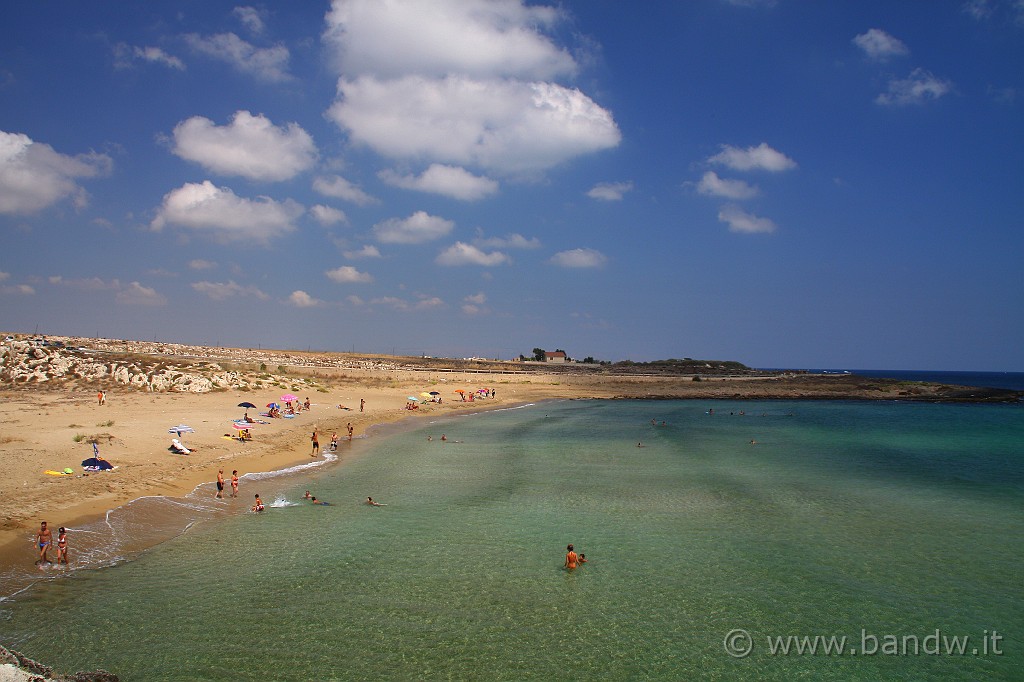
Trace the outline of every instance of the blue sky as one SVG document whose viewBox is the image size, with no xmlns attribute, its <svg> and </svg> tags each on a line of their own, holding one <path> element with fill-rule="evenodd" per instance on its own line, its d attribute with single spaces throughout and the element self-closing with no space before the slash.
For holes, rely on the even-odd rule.
<svg viewBox="0 0 1024 682">
<path fill-rule="evenodd" d="M 224 345 L 509 358 L 538 347 L 609 360 L 685 357 L 739 360 L 752 366 L 1024 370 L 1024 4 L 1021 0 L 802 2 L 791 0 L 523 3 L 516 0 L 358 0 L 247 4 L 204 0 L 200 2 L 10 3 L 0 34 L 0 326 L 8 331 L 133 338 Z"/>
</svg>

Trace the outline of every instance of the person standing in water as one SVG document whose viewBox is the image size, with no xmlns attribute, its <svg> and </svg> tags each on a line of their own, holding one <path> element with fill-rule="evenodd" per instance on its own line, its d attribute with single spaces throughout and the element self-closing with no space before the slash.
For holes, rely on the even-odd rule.
<svg viewBox="0 0 1024 682">
<path fill-rule="evenodd" d="M 319 452 L 319 448 L 318 435 L 315 429 L 314 430 L 311 437 L 312 449 L 311 457 L 316 457 Z"/>
<path fill-rule="evenodd" d="M 216 486 L 217 490 L 215 498 L 223 499 L 223 493 L 225 482 L 223 469 L 220 469 L 217 476 Z"/>
<path fill-rule="evenodd" d="M 232 490 L 231 497 L 237 497 L 238 493 L 239 483 L 239 478 L 237 470 L 233 470 L 231 478 L 231 486 Z"/>
<path fill-rule="evenodd" d="M 573 544 L 569 544 L 567 547 L 567 552 L 564 567 L 569 570 L 573 570 L 577 568 L 579 564 L 579 560 L 577 554 L 575 553 Z"/>
<path fill-rule="evenodd" d="M 37 565 L 49 564 L 52 563 L 48 558 L 48 549 L 52 542 L 52 532 L 48 529 L 48 525 L 46 521 L 41 521 L 40 530 L 37 532 L 36 539 L 39 551 L 39 558 L 36 562 Z"/>
<path fill-rule="evenodd" d="M 57 548 L 57 558 L 56 563 L 59 564 L 64 563 L 67 567 L 68 563 L 66 530 L 63 526 L 58 529 Z"/>
</svg>

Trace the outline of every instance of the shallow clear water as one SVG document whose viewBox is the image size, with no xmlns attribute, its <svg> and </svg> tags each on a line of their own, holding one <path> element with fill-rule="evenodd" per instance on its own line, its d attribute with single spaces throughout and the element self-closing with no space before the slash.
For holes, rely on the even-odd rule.
<svg viewBox="0 0 1024 682">
<path fill-rule="evenodd" d="M 373 439 L 342 456 L 343 464 L 302 478 L 271 479 L 243 485 L 243 498 L 256 491 L 279 504 L 260 515 L 242 514 L 208 520 L 132 561 L 43 583 L 0 607 L 0 634 L 4 643 L 65 670 L 106 667 L 126 680 L 516 679 L 569 675 L 614 679 L 1020 679 L 1024 668 L 1024 594 L 1020 573 L 1024 550 L 1024 414 L 1019 406 L 821 402 L 582 402 L 545 404 L 449 420 Z M 886 634 L 919 638 L 972 636 L 965 655 L 883 655 Z M 768 636 L 848 636 L 843 655 L 771 654 Z M 725 634 L 740 627 L 752 635 L 754 651 L 740 659 L 725 652 Z M 590 561 L 573 573 L 561 569 L 568 541 Z M 300 500 L 305 488 L 333 506 L 313 506 Z M 361 503 L 368 494 L 388 505 L 377 509 Z"/>
</svg>

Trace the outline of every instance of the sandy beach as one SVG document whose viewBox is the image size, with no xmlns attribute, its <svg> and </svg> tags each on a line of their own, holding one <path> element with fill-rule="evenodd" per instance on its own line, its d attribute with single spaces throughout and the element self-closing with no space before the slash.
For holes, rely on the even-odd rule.
<svg viewBox="0 0 1024 682">
<path fill-rule="evenodd" d="M 57 366 L 75 368 L 75 356 L 31 347 L 19 362 L 34 373 L 27 380 L 11 373 L 18 358 L 5 356 L 7 380 L 0 391 L 0 449 L 6 468 L 0 483 L 0 555 L 4 564 L 21 564 L 35 559 L 32 541 L 42 519 L 54 529 L 101 518 L 107 511 L 139 497 L 154 495 L 179 496 L 216 479 L 217 471 L 267 472 L 310 461 L 312 431 L 317 430 L 322 451 L 327 448 L 334 432 L 344 442 L 350 423 L 357 439 L 374 425 L 405 419 L 418 419 L 469 410 L 483 410 L 548 399 L 677 398 L 725 399 L 818 398 L 961 400 L 975 395 L 931 385 L 911 386 L 880 380 L 864 382 L 853 377 L 792 375 L 706 376 L 699 382 L 691 376 L 629 376 L 537 368 L 524 371 L 513 363 L 482 364 L 483 369 L 459 371 L 449 362 L 385 357 L 353 358 L 345 355 L 196 347 L 94 339 L 91 345 L 105 356 L 102 365 L 82 355 L 78 371 L 48 381 Z M 259 417 L 267 405 L 289 392 L 312 405 L 291 419 Z M 198 377 L 187 372 L 210 365 L 200 358 L 215 359 L 232 370 L 212 379 L 230 385 L 194 392 Z M 253 425 L 251 442 L 242 443 L 223 436 L 236 433 L 232 422 L 245 414 L 270 423 Z M 171 454 L 169 426 L 189 424 L 196 432 L 182 435 L 191 455 Z M 84 472 L 80 463 L 93 454 L 92 442 L 116 468 L 108 472 Z M 482 387 L 494 388 L 495 396 L 464 403 L 458 390 L 473 393 Z M 420 402 L 415 410 L 406 409 L 410 396 L 424 401 L 433 390 L 443 402 Z M 165 375 L 180 383 L 169 390 L 153 390 Z M 264 371 L 269 364 L 287 374 L 271 376 Z M 43 472 L 72 469 L 71 475 L 55 476 Z M 114 356 L 111 350 L 123 348 L 132 354 Z M 244 401 L 260 407 L 247 410 L 237 406 Z M 98 404 L 98 390 L 105 391 L 105 404 Z M 87 376 L 102 370 L 108 375 Z"/>
</svg>

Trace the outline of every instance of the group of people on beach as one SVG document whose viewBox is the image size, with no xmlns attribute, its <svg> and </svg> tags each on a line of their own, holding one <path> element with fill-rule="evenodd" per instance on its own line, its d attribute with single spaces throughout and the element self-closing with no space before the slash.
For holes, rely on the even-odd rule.
<svg viewBox="0 0 1024 682">
<path fill-rule="evenodd" d="M 42 521 L 39 530 L 36 535 L 36 541 L 39 552 L 39 558 L 35 563 L 41 570 L 47 565 L 55 563 L 49 559 L 48 554 L 50 548 L 53 543 L 52 532 L 48 527 L 48 521 Z M 56 542 L 57 553 L 57 557 L 56 561 L 57 565 L 63 564 L 68 566 L 68 544 L 66 532 L 66 528 L 62 526 L 58 530 L 58 534 Z"/>
</svg>

